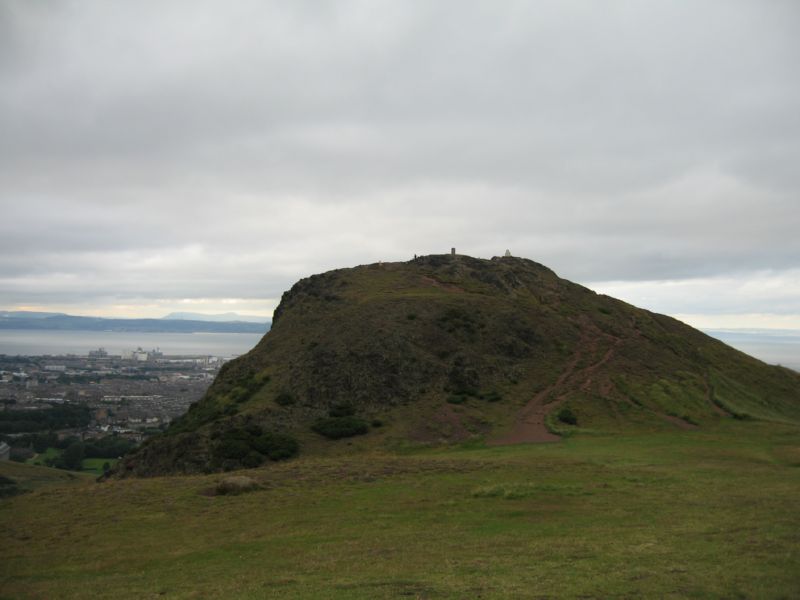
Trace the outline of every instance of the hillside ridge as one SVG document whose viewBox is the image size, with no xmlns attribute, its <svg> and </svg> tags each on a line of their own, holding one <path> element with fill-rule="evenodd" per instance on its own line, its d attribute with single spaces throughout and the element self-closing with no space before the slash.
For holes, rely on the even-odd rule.
<svg viewBox="0 0 800 600">
<path fill-rule="evenodd" d="M 324 455 L 473 441 L 495 444 L 553 441 L 573 433 L 706 427 L 725 417 L 793 422 L 800 418 L 800 374 L 764 364 L 672 318 L 643 310 L 558 277 L 552 270 L 534 261 L 513 257 L 475 258 L 463 255 L 429 255 L 398 263 L 379 263 L 335 270 L 302 279 L 283 295 L 270 330 L 251 352 L 225 365 L 203 399 L 163 435 L 155 438 L 123 462 L 122 474 L 146 475 L 235 469 L 289 457 L 297 453 Z"/>
</svg>

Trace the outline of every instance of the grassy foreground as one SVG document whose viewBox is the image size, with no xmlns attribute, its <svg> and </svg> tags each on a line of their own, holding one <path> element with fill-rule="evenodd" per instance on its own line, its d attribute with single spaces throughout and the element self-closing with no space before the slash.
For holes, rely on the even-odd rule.
<svg viewBox="0 0 800 600">
<path fill-rule="evenodd" d="M 609 437 L 578 437 L 557 444 L 421 451 L 408 454 L 298 460 L 246 473 L 263 483 L 262 490 L 236 496 L 211 496 L 203 493 L 221 479 L 220 475 L 116 481 L 102 484 L 85 481 L 58 482 L 0 502 L 0 597 L 5 598 L 491 598 L 649 597 L 670 598 L 800 598 L 800 429 L 794 426 L 729 421 L 715 429 Z M 40 473 L 52 470 L 16 465 Z"/>
</svg>

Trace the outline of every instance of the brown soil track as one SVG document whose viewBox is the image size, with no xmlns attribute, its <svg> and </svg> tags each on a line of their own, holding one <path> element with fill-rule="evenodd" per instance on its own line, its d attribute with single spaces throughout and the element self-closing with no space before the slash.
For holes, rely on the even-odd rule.
<svg viewBox="0 0 800 600">
<path fill-rule="evenodd" d="M 456 285 L 442 282 L 427 276 L 422 276 L 421 281 L 428 285 L 442 289 L 449 292 L 462 293 L 464 292 L 464 289 Z"/>
<path fill-rule="evenodd" d="M 508 432 L 488 441 L 488 445 L 506 445 L 526 443 L 540 443 L 560 441 L 561 437 L 546 429 L 546 417 L 560 406 L 570 393 L 578 391 L 587 392 L 594 386 L 603 395 L 609 395 L 615 386 L 608 378 L 597 378 L 596 372 L 614 358 L 617 348 L 623 343 L 623 338 L 604 332 L 587 319 L 583 318 L 579 321 L 581 325 L 581 337 L 576 351 L 564 370 L 555 382 L 534 396 L 519 413 L 516 421 Z M 706 395 L 710 407 L 721 417 L 731 417 L 731 413 L 718 405 L 713 398 L 713 389 L 707 375 L 705 379 Z M 659 417 L 682 429 L 696 429 L 697 426 L 682 419 L 658 412 Z M 609 344 L 600 359 L 586 367 L 579 369 L 578 366 L 586 357 L 595 356 L 602 351 L 603 340 Z M 634 319 L 631 324 L 635 336 L 642 336 Z M 554 399 L 548 402 L 548 397 Z"/>
<path fill-rule="evenodd" d="M 723 408 L 716 403 L 713 398 L 713 389 L 710 382 L 710 378 L 708 374 L 707 374 L 704 380 L 705 385 L 706 397 L 708 402 L 712 409 L 719 415 L 723 417 L 731 417 L 734 415 Z"/>
<path fill-rule="evenodd" d="M 563 402 L 569 392 L 577 390 L 586 391 L 593 385 L 596 372 L 613 358 L 617 348 L 624 340 L 610 334 L 603 332 L 587 319 L 581 319 L 581 339 L 578 344 L 578 348 L 564 370 L 555 382 L 532 398 L 520 412 L 514 425 L 507 434 L 488 441 L 489 445 L 509 445 L 513 444 L 555 442 L 562 438 L 546 429 L 545 421 L 547 416 Z M 595 355 L 600 351 L 601 340 L 606 338 L 611 344 L 598 361 L 581 369 L 576 368 L 585 357 Z M 554 401 L 547 402 L 548 397 L 556 396 Z"/>
<path fill-rule="evenodd" d="M 682 429 L 691 430 L 699 427 L 680 418 L 671 415 L 663 414 L 659 413 L 659 416 L 665 420 Z"/>
</svg>

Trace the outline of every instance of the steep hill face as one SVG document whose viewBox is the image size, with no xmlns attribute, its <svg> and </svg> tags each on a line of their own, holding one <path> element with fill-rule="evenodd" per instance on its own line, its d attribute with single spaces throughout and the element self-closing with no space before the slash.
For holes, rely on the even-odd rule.
<svg viewBox="0 0 800 600">
<path fill-rule="evenodd" d="M 800 420 L 800 374 L 760 362 L 672 318 L 643 310 L 562 279 L 544 266 L 525 259 L 507 257 L 484 260 L 463 256 L 433 255 L 402 263 L 376 264 L 337 270 L 298 281 L 283 297 L 270 330 L 252 351 L 225 366 L 203 399 L 163 435 L 152 439 L 123 463 L 119 474 L 151 475 L 241 468 L 297 454 L 333 453 L 481 439 L 493 444 L 549 441 L 576 430 L 611 431 L 705 426 L 726 418 L 752 418 L 785 421 Z"/>
</svg>

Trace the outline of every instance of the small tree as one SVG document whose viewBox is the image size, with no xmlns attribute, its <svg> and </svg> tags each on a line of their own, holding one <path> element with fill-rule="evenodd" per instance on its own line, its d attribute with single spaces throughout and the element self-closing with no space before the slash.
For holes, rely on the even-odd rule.
<svg viewBox="0 0 800 600">
<path fill-rule="evenodd" d="M 296 403 L 296 397 L 292 393 L 288 392 L 280 392 L 275 398 L 275 402 L 281 406 L 288 406 L 292 405 Z"/>
<path fill-rule="evenodd" d="M 345 417 L 332 417 L 324 419 L 320 419 L 311 426 L 312 430 L 330 439 L 338 439 L 366 434 L 370 429 L 366 421 L 352 416 Z"/>
<path fill-rule="evenodd" d="M 577 418 L 571 409 L 567 407 L 564 407 L 558 412 L 557 417 L 559 421 L 566 424 L 573 425 L 577 425 Z"/>
<path fill-rule="evenodd" d="M 65 449 L 60 458 L 58 466 L 65 469 L 78 471 L 82 469 L 82 464 L 85 454 L 84 443 L 77 441 L 72 443 Z"/>
</svg>

